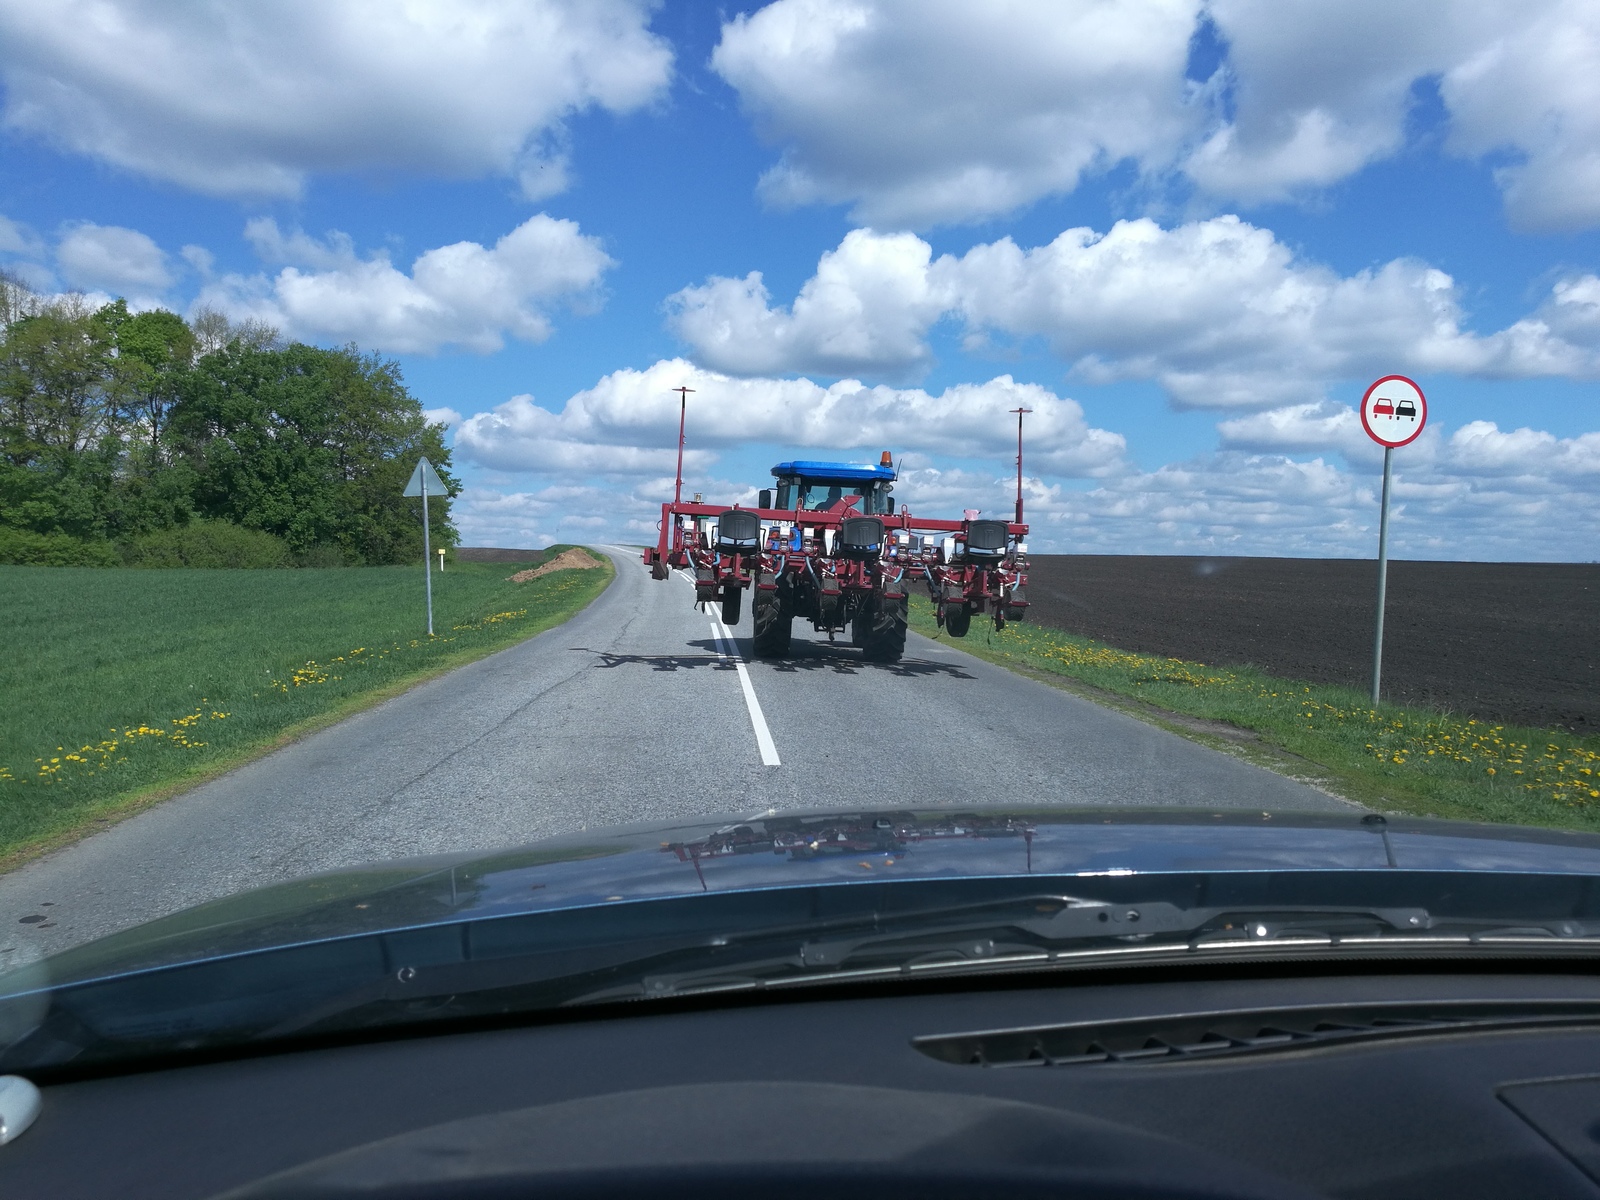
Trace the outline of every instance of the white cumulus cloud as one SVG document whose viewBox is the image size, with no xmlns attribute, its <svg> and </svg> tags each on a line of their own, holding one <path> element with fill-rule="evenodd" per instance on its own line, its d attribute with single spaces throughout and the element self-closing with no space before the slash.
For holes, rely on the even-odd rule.
<svg viewBox="0 0 1600 1200">
<path fill-rule="evenodd" d="M 1305 461 L 1281 454 L 1228 448 L 1149 470 L 1125 469 L 1085 482 L 1030 470 L 1024 488 L 1030 545 L 1038 553 L 1205 554 L 1371 558 L 1375 553 L 1381 468 L 1376 461 L 1343 465 L 1321 456 Z M 1490 422 L 1473 422 L 1454 430 L 1430 431 L 1396 458 L 1391 520 L 1391 552 L 1398 558 L 1564 561 L 1600 558 L 1600 433 L 1563 438 L 1536 429 L 1501 430 Z M 653 541 L 661 502 L 672 494 L 671 458 L 665 472 L 606 481 L 570 476 L 531 491 L 468 489 L 454 513 L 469 545 L 544 545 L 555 540 Z M 954 465 L 914 452 L 903 459 L 895 497 L 923 515 L 949 517 L 971 507 L 989 514 L 1010 514 L 1016 480 L 994 454 L 992 465 Z M 685 495 L 700 492 L 715 503 L 753 502 L 756 482 L 721 478 L 701 459 L 686 467 Z"/>
<path fill-rule="evenodd" d="M 628 112 L 660 96 L 671 74 L 671 51 L 648 27 L 651 5 L 642 0 L 420 0 L 398 5 L 377 0 L 332 4 L 306 0 L 256 0 L 244 5 L 174 4 L 158 0 L 2 0 L 0 9 L 0 76 L 6 91 L 0 118 L 10 129 L 33 134 L 94 158 L 210 194 L 297 196 L 310 172 L 393 170 L 461 177 L 495 173 L 519 177 L 533 199 L 564 187 L 563 129 L 567 117 L 592 107 Z"/>
<path fill-rule="evenodd" d="M 656 475 L 673 472 L 677 450 L 664 444 L 627 445 L 600 440 L 597 430 L 580 403 L 570 402 L 560 414 L 539 406 L 529 394 L 514 397 L 490 411 L 466 418 L 457 429 L 453 448 L 462 458 L 500 471 L 527 471 L 553 474 Z M 715 457 L 703 448 L 685 452 L 685 467 L 705 468 Z"/>
<path fill-rule="evenodd" d="M 1357 411 L 1351 406 L 1326 401 L 1284 407 L 1223 421 L 1218 426 L 1222 444 L 1225 448 L 1293 454 L 1336 450 L 1348 459 L 1367 460 L 1381 456 L 1381 451 L 1362 429 Z"/>
<path fill-rule="evenodd" d="M 734 378 L 673 360 L 609 374 L 553 412 L 524 395 L 460 422 L 455 441 L 457 460 L 507 474 L 534 473 L 551 478 L 539 489 L 481 487 L 457 516 L 464 533 L 479 544 L 543 545 L 553 540 L 653 541 L 660 503 L 671 496 L 681 384 L 691 387 L 684 494 L 701 492 L 714 503 L 751 503 L 761 479 L 727 479 L 718 459 L 729 450 L 765 443 L 824 457 L 875 458 L 879 449 L 894 449 L 900 471 L 895 498 L 922 515 L 950 517 L 967 508 L 1009 514 L 1014 502 L 1014 407 L 1030 407 L 1023 493 L 1036 552 L 1171 553 L 1370 557 L 1375 551 L 1381 459 L 1347 406 L 1328 403 L 1294 405 L 1222 421 L 1220 450 L 1144 471 L 1129 461 L 1121 436 L 1089 426 L 1075 402 L 1006 377 L 932 393 L 845 381 L 827 388 L 807 379 Z M 1396 456 L 1391 549 L 1396 556 L 1443 559 L 1563 560 L 1600 558 L 1600 432 L 1569 437 L 1477 420 L 1453 428 L 1436 419 L 1420 439 Z"/>
<path fill-rule="evenodd" d="M 29 226 L 0 215 L 0 254 L 37 257 L 43 253 L 43 243 L 38 234 Z"/>
<path fill-rule="evenodd" d="M 1303 462 L 1282 454 L 1226 449 L 1152 470 L 1122 473 L 1085 490 L 1062 489 L 1029 505 L 1032 540 L 1042 548 L 1075 552 L 1227 554 L 1370 558 L 1375 555 L 1381 475 L 1379 459 L 1343 467 L 1320 456 Z M 1600 558 L 1600 433 L 1564 439 L 1536 430 L 1501 431 L 1491 422 L 1473 422 L 1446 434 L 1431 430 L 1396 458 L 1391 517 L 1391 553 L 1397 557 L 1502 561 L 1568 561 Z"/>
<path fill-rule="evenodd" d="M 1600 8 L 1586 0 L 1564 1 L 1502 11 L 1511 23 L 1495 39 L 1487 39 L 1450 67 L 1440 87 L 1452 114 L 1451 145 L 1460 153 L 1476 156 L 1509 149 L 1521 160 L 1499 168 L 1495 174 L 1504 191 L 1507 208 L 1515 224 L 1532 229 L 1589 228 L 1600 222 Z"/>
<path fill-rule="evenodd" d="M 1377 0 L 1164 0 L 1037 0 L 982 6 L 946 0 L 778 0 L 727 22 L 712 61 L 780 156 L 760 186 L 776 204 L 849 203 L 861 223 L 910 228 L 991 217 L 1073 189 L 1086 177 L 1128 162 L 1148 181 L 1184 176 L 1210 197 L 1256 203 L 1312 194 L 1402 150 L 1419 92 L 1436 89 L 1444 108 L 1446 152 L 1476 160 L 1492 156 L 1513 224 L 1540 230 L 1600 225 L 1600 8 L 1590 0 L 1444 0 L 1426 5 Z M 1190 81 L 1192 38 L 1209 31 L 1222 49 L 1222 64 L 1204 84 Z"/>
<path fill-rule="evenodd" d="M 742 279 L 712 278 L 705 285 L 685 288 L 668 299 L 669 322 L 708 367 L 733 373 L 750 375 L 795 371 L 839 375 L 856 371 L 908 373 L 928 365 L 931 355 L 924 339 L 928 329 L 951 304 L 946 288 L 930 274 L 931 247 L 913 234 L 878 235 L 868 230 L 853 230 L 836 249 L 823 254 L 816 271 L 787 310 L 774 309 L 759 271 Z"/>
<path fill-rule="evenodd" d="M 55 257 L 61 276 L 72 286 L 84 289 L 102 289 L 113 292 L 153 294 L 165 291 L 173 282 L 165 254 L 149 235 L 132 229 L 84 222 L 68 226 L 64 231 L 56 248 Z"/>
<path fill-rule="evenodd" d="M 1376 512 L 1369 484 L 1321 458 L 1303 463 L 1281 456 L 1223 452 L 1113 479 L 1094 489 L 1062 493 L 1055 504 L 1033 509 L 1028 515 L 1036 531 L 1032 540 L 1059 550 L 1111 553 L 1198 553 L 1296 555 L 1317 556 L 1366 553 L 1366 518 Z"/>
<path fill-rule="evenodd" d="M 1600 492 L 1600 431 L 1569 438 L 1560 438 L 1550 433 L 1525 427 L 1502 432 L 1494 422 L 1478 420 L 1465 424 L 1451 435 L 1441 457 L 1449 468 L 1464 475 L 1496 476 L 1521 480 L 1534 489 L 1546 488 L 1554 481 L 1584 480 L 1588 490 Z"/>
<path fill-rule="evenodd" d="M 1443 72 L 1521 18 L 1510 9 L 1472 0 L 1432 5 L 1385 4 L 1379 0 L 1312 0 L 1287 6 L 1264 0 L 1211 0 L 1205 11 L 1228 46 L 1226 62 L 1213 87 L 1224 90 L 1233 110 L 1232 119 L 1220 119 L 1183 165 L 1188 174 L 1211 194 L 1250 201 L 1279 199 L 1336 182 L 1402 147 L 1413 85 L 1418 79 Z"/>
<path fill-rule="evenodd" d="M 1435 81 L 1447 113 L 1447 148 L 1470 159 L 1506 151 L 1514 161 L 1495 170 L 1513 223 L 1528 229 L 1589 228 L 1600 222 L 1600 9 L 1588 0 L 1533 0 L 1515 5 L 1469 0 L 1427 5 L 1398 5 L 1375 0 L 1315 0 L 1289 5 L 1263 0 L 1211 0 L 1207 12 L 1229 45 L 1225 76 L 1235 114 L 1217 126 L 1184 164 L 1188 174 L 1214 195 L 1247 200 L 1275 199 L 1325 186 L 1401 149 L 1417 84 Z"/>
<path fill-rule="evenodd" d="M 670 324 L 702 363 L 728 372 L 849 371 L 892 378 L 915 371 L 929 362 L 928 331 L 943 316 L 955 317 L 979 340 L 991 334 L 1042 339 L 1082 378 L 1096 383 L 1127 379 L 1155 379 L 1182 407 L 1255 408 L 1320 401 L 1331 382 L 1396 370 L 1508 378 L 1600 376 L 1600 279 L 1590 275 L 1557 282 L 1544 306 L 1507 329 L 1483 336 L 1468 330 L 1458 289 L 1451 276 L 1416 260 L 1401 259 L 1348 276 L 1300 258 L 1269 231 L 1226 215 L 1167 229 L 1148 219 L 1121 221 L 1104 234 L 1085 228 L 1069 229 L 1047 245 L 1023 249 L 1008 237 L 934 260 L 927 244 L 913 235 L 854 230 L 823 261 L 790 307 L 774 307 L 756 275 L 741 281 L 716 278 L 669 298 Z"/>
<path fill-rule="evenodd" d="M 1445 436 L 1432 424 L 1417 442 L 1406 448 L 1403 460 L 1408 470 L 1484 479 L 1497 476 L 1503 483 L 1514 480 L 1536 491 L 1588 479 L 1586 486 L 1600 489 L 1600 432 L 1566 438 L 1526 427 L 1502 431 L 1496 422 L 1474 419 Z M 1348 405 L 1327 402 L 1280 408 L 1223 421 L 1218 427 L 1224 449 L 1297 455 L 1333 451 L 1360 468 L 1377 469 L 1383 452 L 1362 430 L 1356 409 Z"/>
<path fill-rule="evenodd" d="M 775 203 L 850 202 L 863 223 L 915 226 L 1001 214 L 1048 193 L 1070 191 L 1084 174 L 1123 161 L 1164 164 L 1177 152 L 1194 124 L 1183 73 L 1198 6 L 1195 0 L 1016 0 L 998 7 L 951 0 L 778 0 L 752 15 L 740 15 L 725 24 L 711 64 L 736 90 L 762 133 L 782 147 L 782 159 L 762 180 L 762 192 Z"/>
<path fill-rule="evenodd" d="M 287 263 L 274 275 L 227 275 L 203 287 L 196 301 L 236 317 L 262 320 L 294 338 L 355 341 L 369 347 L 397 353 L 431 353 L 451 344 L 484 353 L 501 349 L 507 337 L 538 343 L 552 334 L 548 312 L 555 304 L 592 304 L 603 273 L 614 264 L 596 239 L 582 234 L 576 223 L 538 214 L 487 247 L 469 240 L 425 251 L 403 272 L 382 252 L 360 259 L 348 238 L 338 233 L 321 242 L 298 232 L 284 234 L 270 219 L 251 221 L 245 235 L 269 263 Z"/>
<path fill-rule="evenodd" d="M 707 469 L 717 449 L 759 443 L 843 451 L 916 451 L 950 457 L 1003 457 L 1014 445 L 1015 420 L 1008 410 L 1028 407 L 1028 464 L 1034 468 L 1077 477 L 1101 476 L 1124 469 L 1125 443 L 1123 436 L 1089 426 L 1078 403 L 1003 375 L 986 383 L 956 385 L 935 396 L 923 390 L 870 387 L 848 379 L 825 387 L 807 379 L 735 378 L 697 368 L 681 360 L 666 360 L 645 370 L 621 369 L 569 399 L 558 413 L 540 406 L 529 396 L 518 396 L 493 410 L 467 418 L 457 430 L 455 446 L 463 458 L 502 470 L 672 475 L 677 443 L 679 400 L 672 387 L 691 386 L 688 465 Z"/>
<path fill-rule="evenodd" d="M 468 486 L 452 505 L 452 518 L 462 533 L 463 545 L 539 549 L 555 542 L 655 544 L 661 503 L 671 496 L 673 477 L 670 470 L 665 476 L 639 477 L 623 488 L 613 479 L 602 484 L 586 481 L 562 481 L 532 490 L 504 491 L 492 486 Z M 755 488 L 695 471 L 686 471 L 685 495 L 698 491 L 728 503 L 754 503 Z"/>
</svg>

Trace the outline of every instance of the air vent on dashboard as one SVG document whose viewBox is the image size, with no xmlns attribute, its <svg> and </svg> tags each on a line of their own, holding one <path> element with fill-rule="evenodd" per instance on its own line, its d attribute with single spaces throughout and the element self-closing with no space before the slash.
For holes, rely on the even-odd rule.
<svg viewBox="0 0 1600 1200">
<path fill-rule="evenodd" d="M 919 1037 L 912 1044 L 923 1053 L 947 1063 L 996 1067 L 1063 1066 L 1110 1063 L 1167 1062 L 1319 1047 L 1412 1036 L 1501 1031 L 1600 1023 L 1600 1004 L 1576 1001 L 1489 1001 L 1481 1002 L 1400 1002 L 1192 1013 Z"/>
</svg>

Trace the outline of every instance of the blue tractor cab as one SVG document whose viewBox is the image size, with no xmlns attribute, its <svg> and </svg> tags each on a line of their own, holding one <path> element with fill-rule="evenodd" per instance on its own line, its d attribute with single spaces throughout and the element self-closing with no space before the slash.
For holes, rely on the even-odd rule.
<svg viewBox="0 0 1600 1200">
<path fill-rule="evenodd" d="M 776 481 L 776 494 L 772 504 L 762 503 L 761 507 L 815 511 L 830 511 L 842 505 L 847 496 L 860 496 L 854 510 L 863 515 L 887 515 L 895 510 L 890 492 L 897 473 L 891 465 L 861 465 L 831 462 L 797 460 L 778 464 L 771 469 Z"/>
</svg>

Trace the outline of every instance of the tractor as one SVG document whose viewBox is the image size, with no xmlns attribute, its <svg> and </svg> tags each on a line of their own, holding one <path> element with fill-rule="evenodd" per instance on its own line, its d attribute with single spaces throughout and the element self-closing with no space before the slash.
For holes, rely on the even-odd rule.
<svg viewBox="0 0 1600 1200">
<path fill-rule="evenodd" d="M 927 588 L 939 624 L 951 637 L 965 637 L 974 616 L 985 615 L 999 628 L 1026 615 L 1027 526 L 1021 522 L 1020 475 L 1017 522 L 980 518 L 978 510 L 967 510 L 961 521 L 915 518 L 891 497 L 897 472 L 887 450 L 876 465 L 795 460 L 773 466 L 774 487 L 760 490 L 755 508 L 677 500 L 663 504 L 658 545 L 645 549 L 644 560 L 656 579 L 667 579 L 675 568 L 694 581 L 697 603 L 720 605 L 720 620 L 730 627 L 740 623 L 746 591 L 751 592 L 752 644 L 756 657 L 779 658 L 789 653 L 793 621 L 805 620 L 831 641 L 845 630 L 868 662 L 899 662 L 906 644 L 908 589 L 919 584 Z"/>
</svg>

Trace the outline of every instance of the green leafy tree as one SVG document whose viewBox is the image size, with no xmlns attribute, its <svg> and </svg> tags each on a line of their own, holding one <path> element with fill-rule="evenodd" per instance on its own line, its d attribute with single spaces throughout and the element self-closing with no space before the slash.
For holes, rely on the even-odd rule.
<svg viewBox="0 0 1600 1200">
<path fill-rule="evenodd" d="M 114 485 L 122 452 L 120 416 L 114 398 L 116 312 L 90 311 L 79 298 L 71 298 L 26 312 L 6 326 L 0 348 L 0 524 L 47 534 L 60 533 L 78 537 L 104 537 L 107 532 L 107 498 Z"/>
<path fill-rule="evenodd" d="M 186 464 L 172 461 L 167 449 L 167 422 L 182 381 L 192 365 L 197 339 L 179 315 L 159 309 L 132 315 L 102 310 L 114 333 L 116 356 L 110 386 L 119 421 L 123 452 L 114 484 L 107 493 L 106 528 L 120 540 L 186 524 L 192 516 L 192 473 Z"/>
<path fill-rule="evenodd" d="M 43 304 L 42 300 L 18 275 L 0 268 L 0 330 L 4 330 L 21 318 L 39 311 Z"/>
<path fill-rule="evenodd" d="M 421 552 L 421 523 L 400 494 L 417 457 L 424 453 L 447 469 L 442 426 L 429 426 L 393 364 L 352 349 L 326 350 L 295 343 L 282 349 L 261 349 L 236 341 L 199 359 L 184 380 L 169 423 L 173 456 L 193 473 L 193 500 L 199 513 L 275 534 L 302 557 L 333 546 L 350 563 L 414 562 Z M 445 504 L 434 506 L 432 536 L 447 546 L 457 540 Z"/>
<path fill-rule="evenodd" d="M 93 310 L 78 296 L 47 303 L 11 277 L 0 277 L 0 527 L 99 545 L 89 559 L 105 559 L 107 538 L 128 546 L 201 517 L 272 534 L 302 561 L 376 563 L 415 561 L 423 546 L 417 502 L 400 494 L 420 454 L 434 460 L 455 493 L 441 426 L 429 426 L 395 364 L 354 349 L 330 350 L 281 342 L 276 331 L 258 322 L 233 323 L 217 312 L 197 312 L 193 326 L 169 311 L 130 313 L 122 300 Z M 433 539 L 442 546 L 456 542 L 447 500 L 430 506 Z M 44 543 L 13 539 L 17 545 L 0 557 L 36 561 Z"/>
<path fill-rule="evenodd" d="M 115 315 L 87 311 L 75 297 L 23 317 L 8 326 L 0 372 L 0 424 L 8 460 L 18 466 L 45 464 L 59 466 L 117 432 L 116 410 L 109 396 L 113 365 Z"/>
<path fill-rule="evenodd" d="M 179 380 L 192 363 L 196 346 L 195 335 L 179 315 L 161 309 L 136 314 L 116 324 L 117 376 L 115 390 L 127 428 L 138 437 L 149 456 L 148 465 L 152 470 L 161 465 L 161 444 L 168 412 L 176 399 Z"/>
</svg>

